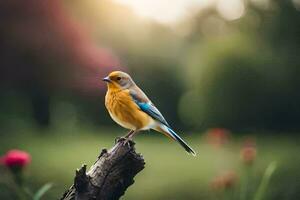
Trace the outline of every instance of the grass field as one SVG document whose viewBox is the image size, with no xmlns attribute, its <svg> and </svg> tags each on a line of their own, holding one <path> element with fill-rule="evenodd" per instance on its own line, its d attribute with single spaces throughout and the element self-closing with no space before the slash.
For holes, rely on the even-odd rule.
<svg viewBox="0 0 300 200">
<path fill-rule="evenodd" d="M 234 132 L 226 143 L 218 147 L 211 145 L 205 138 L 204 134 L 196 134 L 192 137 L 184 137 L 198 153 L 197 157 L 188 156 L 179 145 L 158 134 L 150 134 L 146 132 L 136 137 L 136 150 L 144 155 L 146 167 L 135 179 L 135 184 L 128 189 L 123 199 L 196 199 L 233 199 L 222 191 L 214 191 L 211 187 L 211 181 L 220 174 L 230 171 L 238 177 L 231 195 L 237 195 L 244 171 L 245 167 L 240 159 L 241 144 L 244 137 L 235 137 Z M 28 151 L 32 156 L 32 162 L 26 171 L 27 179 L 31 187 L 35 189 L 46 182 L 53 182 L 54 186 L 43 199 L 58 199 L 72 183 L 75 170 L 84 163 L 91 165 L 102 148 L 108 148 L 113 145 L 115 137 L 123 131 L 119 129 L 117 130 L 106 129 L 96 130 L 78 128 L 66 131 L 62 129 L 55 129 L 44 131 L 33 129 L 18 130 L 11 134 L 6 134 L 0 138 L 0 153 L 5 153 L 8 149 L 16 148 Z M 257 157 L 251 168 L 247 190 L 247 199 L 253 199 L 254 192 L 258 186 L 265 169 L 272 161 L 276 161 L 277 166 L 264 199 L 285 199 L 292 200 L 300 199 L 300 173 L 299 169 L 300 163 L 300 147 L 299 139 L 289 135 L 276 137 L 271 134 L 257 133 L 251 136 L 256 138 Z"/>
</svg>

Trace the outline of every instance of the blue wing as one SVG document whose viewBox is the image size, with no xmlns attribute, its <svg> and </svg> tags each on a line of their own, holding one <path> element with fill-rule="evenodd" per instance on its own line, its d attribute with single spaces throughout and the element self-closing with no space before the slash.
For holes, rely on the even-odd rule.
<svg viewBox="0 0 300 200">
<path fill-rule="evenodd" d="M 149 100 L 147 101 L 144 100 L 147 98 L 137 98 L 139 97 L 135 94 L 131 93 L 132 98 L 142 111 L 146 113 L 154 119 L 160 122 L 168 127 L 170 127 L 166 120 L 165 120 L 163 116 L 160 112 Z"/>
<path fill-rule="evenodd" d="M 179 136 L 171 129 L 169 125 L 160 112 L 140 89 L 135 88 L 135 90 L 130 90 L 130 94 L 134 101 L 142 111 L 146 113 L 154 119 L 158 121 L 163 124 L 160 128 L 162 128 L 163 133 L 167 134 L 168 135 L 178 142 L 179 142 L 181 146 L 183 146 L 185 150 L 195 156 L 196 154 L 194 150 Z"/>
</svg>

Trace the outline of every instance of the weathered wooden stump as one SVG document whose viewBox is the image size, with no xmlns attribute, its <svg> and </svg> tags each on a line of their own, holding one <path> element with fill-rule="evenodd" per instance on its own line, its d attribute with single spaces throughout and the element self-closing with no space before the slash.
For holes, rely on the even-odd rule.
<svg viewBox="0 0 300 200">
<path fill-rule="evenodd" d="M 124 138 L 119 138 L 116 142 L 115 146 L 109 150 L 103 149 L 95 163 L 93 164 L 88 172 L 86 172 L 86 165 L 84 165 L 79 169 L 76 170 L 76 174 L 74 180 L 74 184 L 66 191 L 61 200 L 116 200 L 120 198 L 125 192 L 128 187 L 134 183 L 134 178 L 136 174 L 143 170 L 145 163 L 143 158 L 141 154 L 135 153 L 134 142 L 130 141 L 126 143 Z"/>
</svg>

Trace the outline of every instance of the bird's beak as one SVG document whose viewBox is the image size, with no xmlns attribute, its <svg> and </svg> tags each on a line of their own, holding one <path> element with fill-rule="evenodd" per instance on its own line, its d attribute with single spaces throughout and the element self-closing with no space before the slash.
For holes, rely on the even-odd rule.
<svg viewBox="0 0 300 200">
<path fill-rule="evenodd" d="M 106 82 L 109 82 L 110 84 L 111 81 L 109 77 L 107 76 L 108 77 L 104 77 L 102 80 Z"/>
</svg>

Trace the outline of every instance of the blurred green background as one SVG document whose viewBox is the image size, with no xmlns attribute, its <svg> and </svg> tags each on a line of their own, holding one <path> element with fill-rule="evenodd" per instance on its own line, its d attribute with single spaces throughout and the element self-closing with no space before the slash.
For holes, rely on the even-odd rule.
<svg viewBox="0 0 300 200">
<path fill-rule="evenodd" d="M 1 0 L 0 8 L 0 155 L 13 148 L 28 151 L 32 156 L 32 163 L 26 169 L 27 182 L 34 189 L 47 182 L 51 182 L 55 185 L 42 199 L 58 199 L 72 183 L 75 169 L 85 163 L 92 164 L 101 148 L 111 148 L 115 137 L 126 134 L 126 130 L 122 129 L 111 120 L 104 106 L 105 85 L 100 79 L 115 69 L 128 72 L 162 112 L 171 125 L 185 138 L 198 153 L 196 158 L 187 156 L 182 149 L 159 134 L 145 132 L 136 137 L 137 151 L 144 155 L 147 167 L 136 178 L 135 184 L 128 190 L 123 199 L 233 199 L 245 184 L 247 176 L 246 199 L 252 199 L 269 164 L 275 160 L 277 166 L 264 199 L 300 200 L 300 159 L 298 153 L 300 149 L 299 133 L 300 129 L 300 55 L 300 0 L 179 0 L 173 1 L 123 0 L 42 0 L 30 0 L 22 2 L 15 0 Z M 246 166 L 241 157 L 245 143 L 249 137 L 254 141 L 255 157 L 251 166 Z M 229 172 L 234 175 L 234 182 L 221 191 L 214 186 L 214 179 Z M 4 185 L 5 176 L 0 173 L 0 199 L 14 199 Z"/>
</svg>

